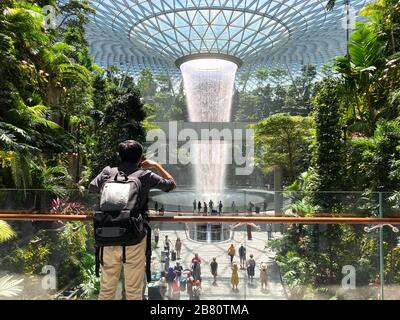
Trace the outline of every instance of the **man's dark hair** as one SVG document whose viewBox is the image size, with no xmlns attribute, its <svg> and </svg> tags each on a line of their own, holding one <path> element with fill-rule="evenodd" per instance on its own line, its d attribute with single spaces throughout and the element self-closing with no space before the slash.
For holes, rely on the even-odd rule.
<svg viewBox="0 0 400 320">
<path fill-rule="evenodd" d="M 131 162 L 137 164 L 142 157 L 143 153 L 143 146 L 138 142 L 134 140 L 127 140 L 123 142 L 122 142 L 118 145 L 118 149 L 119 155 L 122 161 Z"/>
</svg>

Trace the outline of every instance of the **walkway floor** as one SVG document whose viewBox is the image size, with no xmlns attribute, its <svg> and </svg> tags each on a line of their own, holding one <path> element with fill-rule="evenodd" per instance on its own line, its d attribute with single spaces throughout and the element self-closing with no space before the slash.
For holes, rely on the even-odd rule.
<svg viewBox="0 0 400 320">
<path fill-rule="evenodd" d="M 253 232 L 253 239 L 248 242 L 246 232 L 238 231 L 234 232 L 232 240 L 223 242 L 213 243 L 202 243 L 194 241 L 188 238 L 185 231 L 181 230 L 177 231 L 165 231 L 160 231 L 160 238 L 159 247 L 153 251 L 153 269 L 161 270 L 163 267 L 160 262 L 160 255 L 165 235 L 174 243 L 178 236 L 183 242 L 181 257 L 179 261 L 184 268 L 190 268 L 192 256 L 197 252 L 202 259 L 202 294 L 201 299 L 208 300 L 237 299 L 249 299 L 253 300 L 262 299 L 271 299 L 275 300 L 280 299 L 286 299 L 278 268 L 274 260 L 274 252 L 264 248 L 267 236 L 266 232 Z M 230 261 L 227 250 L 231 242 L 235 245 L 237 254 L 241 243 L 243 243 L 247 250 L 247 259 L 252 252 L 257 263 L 256 272 L 252 285 L 249 285 L 246 270 L 239 270 L 239 283 L 237 291 L 232 290 L 230 282 L 231 274 Z M 261 290 L 259 279 L 259 266 L 262 262 L 266 262 L 268 266 L 268 283 L 266 292 Z M 217 286 L 212 285 L 213 279 L 210 270 L 209 265 L 213 257 L 217 257 L 218 267 Z M 188 299 L 187 292 L 181 292 L 181 299 Z M 239 264 L 239 256 L 237 255 L 234 260 Z M 171 267 L 175 265 L 175 262 L 170 262 Z"/>
</svg>

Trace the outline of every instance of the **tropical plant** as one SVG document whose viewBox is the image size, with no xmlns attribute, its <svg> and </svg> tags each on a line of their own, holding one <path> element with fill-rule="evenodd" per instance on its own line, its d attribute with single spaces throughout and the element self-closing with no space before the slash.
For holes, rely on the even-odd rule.
<svg viewBox="0 0 400 320">
<path fill-rule="evenodd" d="M 310 204 L 309 199 L 305 198 L 300 199 L 302 200 L 298 200 L 289 204 L 285 207 L 285 210 L 292 210 L 290 211 L 298 216 L 311 216 L 316 210 L 316 206 Z"/>
<path fill-rule="evenodd" d="M 118 143 L 128 139 L 134 139 L 138 141 L 144 141 L 145 137 L 145 131 L 143 126 L 143 122 L 146 118 L 146 114 L 139 90 L 132 83 L 129 87 L 116 89 L 114 99 L 108 103 L 101 117 L 99 125 L 98 139 L 92 157 L 92 170 L 93 175 L 98 174 L 106 165 L 117 165 L 119 162 L 116 150 Z"/>
<path fill-rule="evenodd" d="M 313 126 L 312 119 L 308 117 L 295 116 L 291 116 L 287 114 L 276 114 L 267 118 L 252 126 L 255 130 L 254 138 L 256 146 L 259 151 L 256 157 L 256 161 L 264 172 L 268 172 L 276 166 L 282 168 L 287 171 L 289 183 L 293 182 L 297 174 L 302 171 L 306 166 L 308 150 L 308 146 L 313 135 Z"/>
<path fill-rule="evenodd" d="M 79 214 L 84 212 L 84 208 L 82 206 L 79 202 L 72 202 L 67 199 L 65 199 L 61 200 L 61 199 L 57 197 L 51 201 L 50 208 L 50 213 L 55 214 L 61 214 L 65 215 L 74 214 Z"/>
<path fill-rule="evenodd" d="M 316 94 L 312 102 L 314 106 L 313 112 L 316 132 L 316 141 L 313 152 L 313 158 L 311 162 L 315 174 L 313 178 L 314 180 L 311 191 L 314 191 L 312 204 L 321 207 L 321 209 L 331 211 L 334 205 L 338 200 L 335 194 L 326 194 L 325 191 L 339 191 L 344 189 L 341 184 L 343 173 L 342 167 L 343 149 L 344 144 L 342 138 L 342 133 L 340 123 L 340 111 L 339 98 L 337 92 L 338 80 L 334 78 L 326 78 L 317 83 Z"/>
<path fill-rule="evenodd" d="M 16 234 L 9 224 L 6 221 L 0 220 L 0 243 L 5 242 L 10 240 L 16 236 Z"/>
<path fill-rule="evenodd" d="M 19 295 L 22 292 L 23 288 L 20 284 L 23 282 L 23 279 L 13 279 L 13 275 L 7 275 L 0 278 L 0 297 L 9 298 L 15 297 Z"/>
</svg>

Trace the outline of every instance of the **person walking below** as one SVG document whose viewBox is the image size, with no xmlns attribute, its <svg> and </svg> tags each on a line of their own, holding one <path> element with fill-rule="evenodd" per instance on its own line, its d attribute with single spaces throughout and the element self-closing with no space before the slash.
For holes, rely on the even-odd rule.
<svg viewBox="0 0 400 320">
<path fill-rule="evenodd" d="M 142 219 L 146 219 L 148 208 L 148 197 L 150 190 L 155 188 L 167 192 L 177 188 L 173 177 L 157 162 L 150 160 L 144 160 L 142 145 L 135 140 L 127 140 L 118 144 L 118 152 L 121 162 L 118 167 L 106 167 L 89 183 L 89 192 L 101 194 L 99 206 L 101 217 L 107 216 L 107 209 L 101 209 L 107 207 L 118 208 L 122 206 L 129 209 L 132 202 L 128 199 L 141 199 L 136 204 L 136 212 Z M 114 300 L 121 272 L 123 269 L 126 300 L 143 300 L 142 294 L 143 282 L 146 274 L 148 282 L 150 278 L 150 259 L 151 247 L 150 229 L 143 225 L 142 232 L 132 229 L 126 231 L 126 235 L 137 240 L 131 243 L 127 244 L 105 246 L 99 244 L 96 248 L 96 272 L 101 269 L 99 300 Z M 95 228 L 100 227 L 106 229 L 111 233 L 118 229 L 105 224 L 106 219 L 96 219 L 97 212 L 95 214 L 96 224 Z M 136 188 L 138 195 L 130 193 L 135 191 L 133 180 L 139 180 L 141 188 Z M 125 185 L 131 185 L 128 190 Z M 98 234 L 95 229 L 95 239 Z M 121 212 L 125 209 L 116 209 Z M 116 202 L 110 203 L 115 198 Z M 157 170 L 157 174 L 151 170 Z M 120 194 L 121 197 L 113 197 Z M 120 199 L 126 200 L 121 203 Z"/>
<path fill-rule="evenodd" d="M 207 215 L 208 210 L 206 202 L 204 202 L 203 205 L 203 215 Z"/>
<path fill-rule="evenodd" d="M 234 200 L 231 205 L 232 214 L 233 213 L 237 212 L 236 211 L 236 205 Z"/>
<path fill-rule="evenodd" d="M 165 273 L 163 270 L 161 273 L 161 277 L 159 281 L 159 287 L 161 298 L 161 300 L 166 300 L 166 294 L 168 289 L 167 288 L 168 286 L 167 281 L 165 277 Z"/>
<path fill-rule="evenodd" d="M 272 238 L 272 224 L 267 224 L 267 230 L 268 240 L 271 240 Z"/>
<path fill-rule="evenodd" d="M 260 268 L 260 279 L 261 289 L 262 291 L 267 289 L 267 264 L 264 262 L 262 262 Z"/>
<path fill-rule="evenodd" d="M 202 208 L 201 202 L 199 200 L 198 204 L 197 209 L 198 207 L 198 212 L 199 214 Z"/>
<path fill-rule="evenodd" d="M 157 213 L 158 209 L 158 202 L 156 201 L 154 205 L 155 212 Z"/>
<path fill-rule="evenodd" d="M 218 207 L 219 211 L 219 215 L 221 215 L 222 214 L 222 210 L 223 206 L 222 201 L 219 201 Z"/>
<path fill-rule="evenodd" d="M 179 237 L 176 240 L 175 245 L 175 249 L 177 256 L 178 261 L 180 258 L 181 251 L 182 245 L 182 243 Z"/>
<path fill-rule="evenodd" d="M 166 275 L 166 279 L 168 286 L 168 296 L 170 300 L 172 297 L 172 285 L 176 277 L 176 273 L 174 272 L 174 268 L 170 267 L 169 267 Z"/>
<path fill-rule="evenodd" d="M 188 276 L 187 285 L 187 293 L 189 297 L 190 300 L 193 300 L 194 296 L 193 298 L 193 288 L 195 284 L 195 281 L 193 277 L 191 275 L 189 278 Z"/>
<path fill-rule="evenodd" d="M 249 202 L 248 207 L 249 213 L 252 213 L 253 211 L 253 209 L 255 205 L 250 201 Z"/>
<path fill-rule="evenodd" d="M 200 258 L 198 254 L 199 253 L 195 253 L 195 254 L 192 259 L 191 262 L 193 265 L 194 261 L 198 260 L 197 261 L 199 262 L 200 265 L 202 262 L 201 256 Z"/>
<path fill-rule="evenodd" d="M 241 245 L 238 251 L 239 251 L 240 265 L 240 269 L 245 269 L 246 259 L 246 249 L 243 245 L 242 243 Z"/>
<path fill-rule="evenodd" d="M 168 235 L 166 235 L 164 241 L 164 250 L 168 252 L 168 254 L 172 245 L 172 243 L 170 239 L 169 240 Z"/>
<path fill-rule="evenodd" d="M 160 230 L 158 226 L 158 225 L 154 228 L 153 232 L 154 234 L 155 248 L 158 248 L 159 236 Z"/>
<path fill-rule="evenodd" d="M 232 272 L 231 277 L 231 283 L 233 291 L 238 289 L 239 279 L 238 271 L 238 267 L 236 263 L 233 263 L 231 268 Z"/>
<path fill-rule="evenodd" d="M 249 284 L 253 284 L 253 277 L 254 279 L 256 263 L 253 257 L 253 254 L 250 254 L 250 258 L 247 262 L 246 264 L 247 266 L 247 271 L 249 282 Z"/>
<path fill-rule="evenodd" d="M 252 225 L 249 223 L 246 224 L 247 236 L 248 240 L 252 240 Z"/>
<path fill-rule="evenodd" d="M 192 290 L 193 290 L 193 300 L 200 300 L 201 292 L 202 291 L 201 287 L 201 283 L 198 279 L 197 281 L 196 279 L 195 284 Z"/>
<path fill-rule="evenodd" d="M 231 265 L 232 265 L 234 257 L 236 253 L 236 250 L 234 245 L 232 243 L 228 249 L 228 254 L 230 258 L 230 261 Z"/>
<path fill-rule="evenodd" d="M 200 264 L 198 260 L 195 260 L 192 265 L 192 274 L 194 279 L 197 280 L 201 280 L 201 268 Z"/>
<path fill-rule="evenodd" d="M 176 261 L 176 266 L 174 268 L 174 272 L 175 272 L 178 279 L 180 281 L 181 279 L 183 268 L 178 261 L 177 263 Z"/>
<path fill-rule="evenodd" d="M 172 286 L 171 300 L 180 300 L 180 281 L 177 276 L 176 276 L 173 282 L 172 283 L 171 288 Z"/>
<path fill-rule="evenodd" d="M 212 213 L 213 207 L 214 204 L 212 200 L 210 200 L 208 204 L 209 208 L 209 212 Z"/>
<path fill-rule="evenodd" d="M 195 212 L 196 211 L 197 203 L 195 199 L 193 202 L 193 212 Z"/>
<path fill-rule="evenodd" d="M 213 284 L 214 285 L 218 284 L 216 282 L 217 276 L 218 264 L 216 260 L 216 257 L 213 257 L 211 264 L 210 262 L 210 267 L 211 273 L 214 279 Z"/>
</svg>

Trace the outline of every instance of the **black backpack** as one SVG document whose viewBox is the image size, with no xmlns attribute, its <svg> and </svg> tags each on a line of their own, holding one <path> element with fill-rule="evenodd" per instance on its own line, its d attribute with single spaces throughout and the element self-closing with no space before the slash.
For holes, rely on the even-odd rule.
<svg viewBox="0 0 400 320">
<path fill-rule="evenodd" d="M 151 277 L 150 272 L 151 248 L 151 230 L 147 220 L 147 216 L 140 210 L 141 198 L 141 183 L 138 178 L 143 170 L 137 170 L 128 176 L 117 168 L 110 168 L 110 176 L 103 186 L 100 192 L 100 210 L 95 212 L 93 217 L 94 231 L 94 237 L 96 248 L 96 275 L 99 275 L 100 264 L 103 264 L 103 248 L 106 246 L 123 246 L 123 263 L 125 263 L 125 246 L 135 245 L 141 242 L 147 234 L 146 267 L 147 278 Z"/>
</svg>

